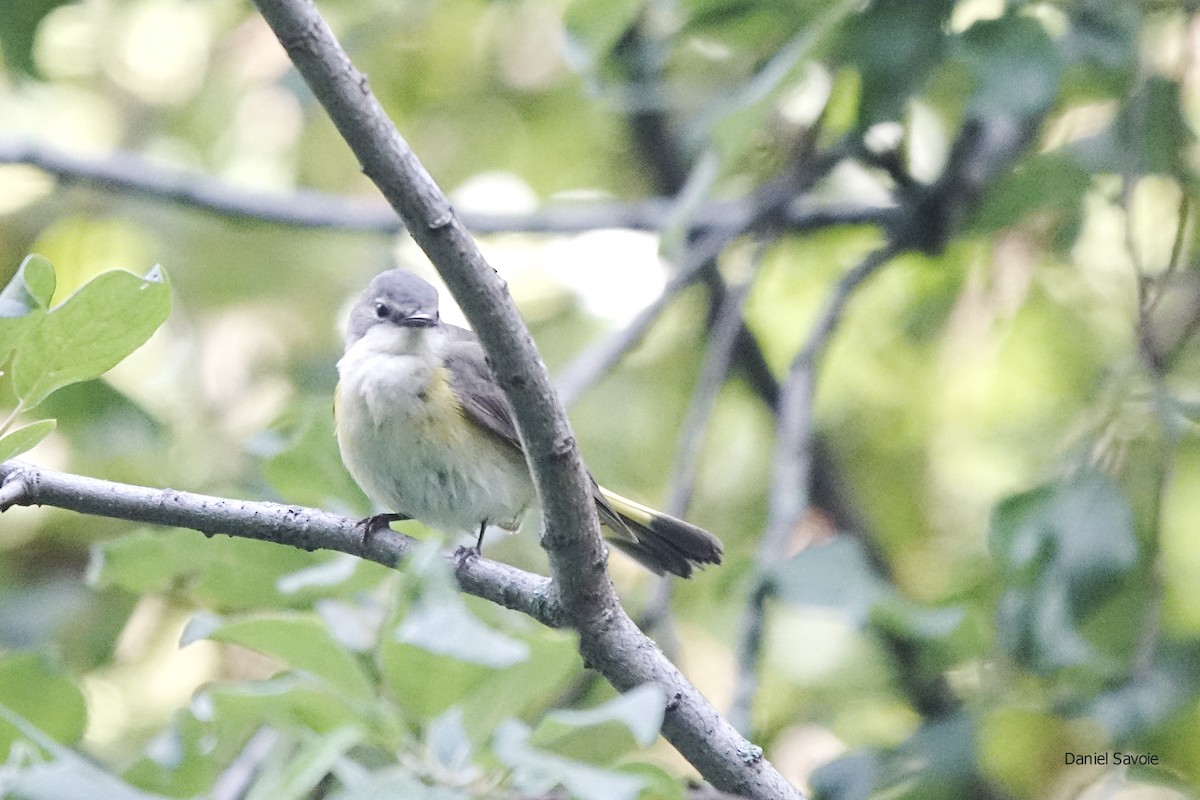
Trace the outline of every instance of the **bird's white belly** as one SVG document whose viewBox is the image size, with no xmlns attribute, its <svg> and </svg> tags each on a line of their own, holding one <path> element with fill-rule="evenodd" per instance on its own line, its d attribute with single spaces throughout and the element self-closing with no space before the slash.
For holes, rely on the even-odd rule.
<svg viewBox="0 0 1200 800">
<path fill-rule="evenodd" d="M 402 514 L 449 533 L 478 532 L 482 523 L 515 530 L 535 496 L 523 457 L 515 449 L 499 441 L 467 419 L 449 392 L 444 367 L 430 368 L 424 360 L 415 356 L 374 353 L 362 358 L 347 355 L 338 365 L 341 376 L 336 409 L 339 444 L 345 465 L 370 498 L 386 510 Z"/>
</svg>

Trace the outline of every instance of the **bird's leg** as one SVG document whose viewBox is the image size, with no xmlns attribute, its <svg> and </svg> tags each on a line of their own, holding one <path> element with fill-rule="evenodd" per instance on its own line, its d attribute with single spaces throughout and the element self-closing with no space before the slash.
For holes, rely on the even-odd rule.
<svg viewBox="0 0 1200 800">
<path fill-rule="evenodd" d="M 481 523 L 476 546 L 475 551 L 477 555 L 482 555 L 482 545 L 486 529 L 488 524 L 487 520 L 485 520 Z"/>
<path fill-rule="evenodd" d="M 362 535 L 360 545 L 360 551 L 365 553 L 377 533 L 390 527 L 391 522 L 411 519 L 408 515 L 396 513 L 383 513 L 362 519 L 358 522 L 356 527 L 362 527 Z"/>
</svg>

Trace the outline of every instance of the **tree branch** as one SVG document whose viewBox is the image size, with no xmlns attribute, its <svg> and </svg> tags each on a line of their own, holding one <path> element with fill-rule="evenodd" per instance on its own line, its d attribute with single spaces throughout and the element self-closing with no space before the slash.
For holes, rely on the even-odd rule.
<svg viewBox="0 0 1200 800">
<path fill-rule="evenodd" d="M 51 146 L 11 139 L 0 139 L 0 163 L 33 166 L 68 184 L 75 184 L 157 201 L 166 201 L 226 216 L 297 227 L 368 232 L 389 235 L 404 231 L 404 225 L 386 203 L 374 199 L 337 196 L 312 190 L 297 190 L 287 193 L 255 191 L 202 174 L 166 167 L 130 152 L 117 152 L 101 158 L 80 157 Z M 465 225 L 476 234 L 515 233 L 569 234 L 609 228 L 658 231 L 668 224 L 674 206 L 670 198 L 652 198 L 633 202 L 594 202 L 554 206 L 519 214 L 463 211 L 461 216 Z M 798 203 L 787 212 L 787 227 L 800 231 L 845 224 L 887 224 L 893 212 L 892 208 L 843 204 Z M 698 210 L 693 221 L 694 230 L 706 230 L 719 226 L 723 220 L 742 215 L 751 198 L 712 202 Z"/>
<path fill-rule="evenodd" d="M 557 401 L 545 367 L 499 276 L 484 260 L 442 193 L 402 139 L 310 0 L 256 0 L 256 5 L 362 165 L 438 269 L 490 356 L 498 379 L 510 401 L 544 514 L 543 545 L 548 552 L 556 594 L 570 624 L 579 631 L 582 657 L 621 691 L 650 681 L 662 686 L 668 699 L 662 734 L 717 788 L 756 798 L 796 798 L 801 796 L 762 756 L 762 751 L 742 738 L 636 627 L 620 606 L 605 567 L 606 556 L 587 477 L 562 405 Z"/>
<path fill-rule="evenodd" d="M 738 684 L 730 719 L 740 731 L 750 731 L 752 703 L 757 687 L 757 669 L 762 640 L 766 600 L 770 593 L 767 578 L 770 568 L 786 557 L 788 545 L 797 524 L 810 507 L 814 430 L 812 415 L 817 366 L 854 290 L 903 248 L 891 240 L 869 254 L 842 276 L 829 296 L 804 345 L 792 362 L 787 379 L 782 388 L 777 419 L 777 445 L 773 459 L 766 526 L 757 554 L 758 581 L 751 594 L 738 655 Z"/>
<path fill-rule="evenodd" d="M 752 201 L 736 215 L 706 233 L 687 249 L 662 294 L 646 307 L 623 329 L 583 351 L 560 373 L 557 383 L 560 396 L 564 405 L 569 406 L 585 391 L 611 369 L 625 354 L 639 343 L 650 327 L 674 297 L 700 278 L 731 241 L 741 235 L 760 229 L 777 227 L 796 197 L 802 194 L 833 168 L 842 156 L 841 148 L 835 148 L 814 158 L 797 169 L 796 173 L 764 184 L 752 194 Z"/>
<path fill-rule="evenodd" d="M 187 492 L 130 485 L 58 472 L 16 460 L 0 463 L 0 497 L 16 498 L 7 504 L 0 502 L 0 513 L 13 505 L 45 505 L 93 515 L 195 530 L 210 536 L 217 534 L 272 542 L 308 551 L 323 549 L 352 554 L 391 568 L 408 557 L 418 541 L 389 529 L 371 537 L 364 551 L 362 529 L 356 521 L 317 509 L 273 503 L 237 500 Z M 526 614 L 550 627 L 563 627 L 568 622 L 547 578 L 479 557 L 468 551 L 468 557 L 456 557 L 454 572 L 463 591 Z"/>
</svg>

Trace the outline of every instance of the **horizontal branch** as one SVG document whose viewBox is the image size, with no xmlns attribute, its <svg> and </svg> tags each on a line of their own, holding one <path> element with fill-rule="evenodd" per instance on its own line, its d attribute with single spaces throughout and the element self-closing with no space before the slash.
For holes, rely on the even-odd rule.
<svg viewBox="0 0 1200 800">
<path fill-rule="evenodd" d="M 173 490 L 130 485 L 54 471 L 18 461 L 0 462 L 0 513 L 13 506 L 50 506 L 92 515 L 194 530 L 209 536 L 217 534 L 277 543 L 308 551 L 321 549 L 347 553 L 393 568 L 410 555 L 418 540 L 392 530 L 379 531 L 363 546 L 363 528 L 354 520 L 314 508 L 265 502 L 246 501 Z M 463 591 L 525 614 L 550 627 L 563 627 L 567 621 L 547 578 L 477 556 L 472 550 L 460 550 L 454 556 L 454 573 Z"/>
<path fill-rule="evenodd" d="M 303 228 L 334 229 L 391 235 L 405 230 L 401 221 L 384 200 L 349 197 L 302 189 L 289 192 L 266 192 L 245 188 L 202 174 L 165 166 L 130 152 L 116 152 L 103 157 L 81 157 L 51 146 L 19 140 L 0 139 L 0 164 L 30 165 L 66 183 L 187 206 L 226 216 Z M 659 231 L 672 222 L 673 202 L 667 198 L 652 198 L 640 201 L 567 203 L 524 213 L 459 212 L 466 227 L 477 234 L 512 233 L 567 234 L 603 229 Z M 799 202 L 786 211 L 786 228 L 797 231 L 847 224 L 889 224 L 893 213 L 890 207 L 847 204 L 819 204 Z M 710 203 L 699 209 L 691 222 L 693 229 L 704 230 L 721 225 L 724 220 L 742 217 L 752 201 L 751 197 Z"/>
</svg>

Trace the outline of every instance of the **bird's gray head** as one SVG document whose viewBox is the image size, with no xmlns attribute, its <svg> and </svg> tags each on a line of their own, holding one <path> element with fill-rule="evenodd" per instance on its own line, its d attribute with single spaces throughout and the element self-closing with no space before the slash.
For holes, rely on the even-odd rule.
<svg viewBox="0 0 1200 800">
<path fill-rule="evenodd" d="M 379 274 L 371 282 L 353 307 L 346 330 L 346 344 L 347 348 L 363 337 L 376 326 L 386 326 L 392 329 L 420 329 L 440 326 L 437 290 L 429 283 L 415 274 L 404 270 L 394 269 Z"/>
</svg>

